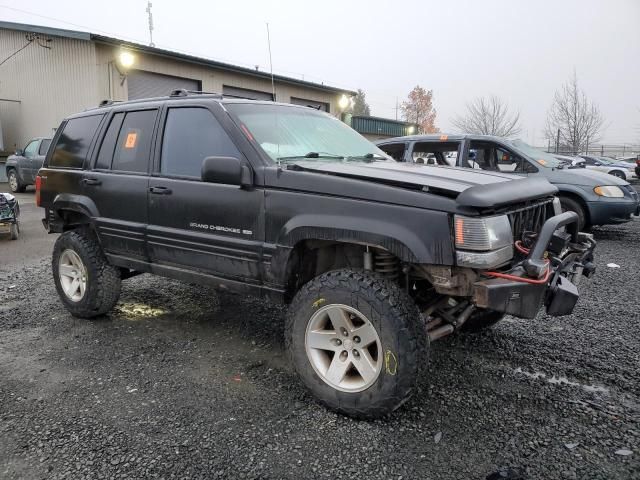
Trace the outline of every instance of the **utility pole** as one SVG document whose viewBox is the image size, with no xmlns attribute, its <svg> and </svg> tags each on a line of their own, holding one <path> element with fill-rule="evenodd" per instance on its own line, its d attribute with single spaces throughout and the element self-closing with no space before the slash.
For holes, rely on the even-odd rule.
<svg viewBox="0 0 640 480">
<path fill-rule="evenodd" d="M 559 127 L 557 131 L 556 148 L 556 153 L 560 152 L 559 151 L 560 132 L 560 131 Z"/>
<path fill-rule="evenodd" d="M 155 45 L 153 41 L 153 28 L 154 30 L 153 22 L 153 18 L 151 8 L 152 8 L 152 4 L 149 0 L 148 2 L 146 10 L 148 14 L 148 22 L 150 38 L 150 42 L 149 46 L 151 47 L 155 47 Z"/>
</svg>

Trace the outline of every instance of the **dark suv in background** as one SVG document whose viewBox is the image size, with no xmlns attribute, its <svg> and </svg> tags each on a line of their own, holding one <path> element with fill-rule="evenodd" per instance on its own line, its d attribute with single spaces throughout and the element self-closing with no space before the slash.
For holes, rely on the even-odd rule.
<svg viewBox="0 0 640 480">
<path fill-rule="evenodd" d="M 62 233 L 55 244 L 52 262 L 55 285 L 62 302 L 73 315 L 88 318 L 107 313 L 118 300 L 122 279 L 146 272 L 291 303 L 285 329 L 287 352 L 301 379 L 321 402 L 343 413 L 361 417 L 380 417 L 401 405 L 413 391 L 418 372 L 425 367 L 429 342 L 464 328 L 476 330 L 489 327 L 507 314 L 533 319 L 542 307 L 553 317 L 571 313 L 578 299 L 577 281 L 594 271 L 592 255 L 595 244 L 589 235 L 578 233 L 575 213 L 561 213 L 553 194 L 558 190 L 542 178 L 518 179 L 501 173 L 457 169 L 447 172 L 437 168 L 397 163 L 338 119 L 312 108 L 176 91 L 169 97 L 110 104 L 64 119 L 36 181 L 36 200 L 45 210 L 44 226 L 50 231 Z"/>
<path fill-rule="evenodd" d="M 14 155 L 9 156 L 5 165 L 6 173 L 11 191 L 15 193 L 24 191 L 27 186 L 35 184 L 35 178 L 39 169 L 41 168 L 51 141 L 49 138 L 35 138 L 28 142 L 24 149 L 16 151 Z"/>
<path fill-rule="evenodd" d="M 634 188 L 626 181 L 605 173 L 582 169 L 571 169 L 551 154 L 535 148 L 520 140 L 509 140 L 499 137 L 464 134 L 451 135 L 417 135 L 387 139 L 377 142 L 377 146 L 390 155 L 397 161 L 412 163 L 423 163 L 444 166 L 454 166 L 514 174 L 526 177 L 544 177 L 559 189 L 558 194 L 563 210 L 578 213 L 580 230 L 595 225 L 617 224 L 631 221 L 631 215 L 638 215 L 640 207 L 638 195 Z"/>
</svg>

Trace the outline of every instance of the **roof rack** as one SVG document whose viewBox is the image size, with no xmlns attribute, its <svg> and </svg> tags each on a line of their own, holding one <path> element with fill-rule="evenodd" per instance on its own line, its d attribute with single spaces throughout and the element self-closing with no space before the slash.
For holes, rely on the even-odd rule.
<svg viewBox="0 0 640 480">
<path fill-rule="evenodd" d="M 120 103 L 123 101 L 118 100 L 104 99 L 106 100 L 102 100 L 99 104 L 98 107 L 103 107 L 111 105 L 115 103 Z"/>
<path fill-rule="evenodd" d="M 222 94 L 215 92 L 197 91 L 193 90 L 179 89 L 175 89 L 170 92 L 169 97 L 183 97 L 191 95 L 212 95 L 218 98 L 223 98 Z"/>
</svg>

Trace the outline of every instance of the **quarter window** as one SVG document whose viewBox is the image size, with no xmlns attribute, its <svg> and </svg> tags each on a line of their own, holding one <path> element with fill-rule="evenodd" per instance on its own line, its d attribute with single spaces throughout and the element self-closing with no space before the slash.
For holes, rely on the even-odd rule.
<svg viewBox="0 0 640 480">
<path fill-rule="evenodd" d="M 81 168 L 85 160 L 92 140 L 104 115 L 93 115 L 91 116 L 79 117 L 68 120 L 57 140 L 53 154 L 49 165 L 54 167 Z"/>
<path fill-rule="evenodd" d="M 47 152 L 51 142 L 51 139 L 43 139 L 41 142 L 39 149 L 39 155 L 41 156 L 45 156 Z"/>
<path fill-rule="evenodd" d="M 163 175 L 196 177 L 200 179 L 203 160 L 210 156 L 231 156 L 240 158 L 241 154 L 211 112 L 205 108 L 191 107 L 169 109 L 164 130 L 160 169 Z"/>
<path fill-rule="evenodd" d="M 131 172 L 147 172 L 150 153 L 151 141 L 157 110 L 153 110 L 135 111 L 126 113 L 117 140 L 114 153 L 112 165 L 112 170 L 117 170 Z"/>
</svg>

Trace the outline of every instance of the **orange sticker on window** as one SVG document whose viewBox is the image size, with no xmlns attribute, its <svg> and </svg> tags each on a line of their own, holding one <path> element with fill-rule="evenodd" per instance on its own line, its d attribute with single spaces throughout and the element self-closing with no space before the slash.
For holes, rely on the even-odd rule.
<svg viewBox="0 0 640 480">
<path fill-rule="evenodd" d="M 447 141 L 448 137 L 448 135 L 441 135 L 440 137 L 440 141 Z"/>
<path fill-rule="evenodd" d="M 125 147 L 125 148 L 130 149 L 135 148 L 137 139 L 137 133 L 135 132 L 129 132 L 126 138 Z"/>
</svg>

